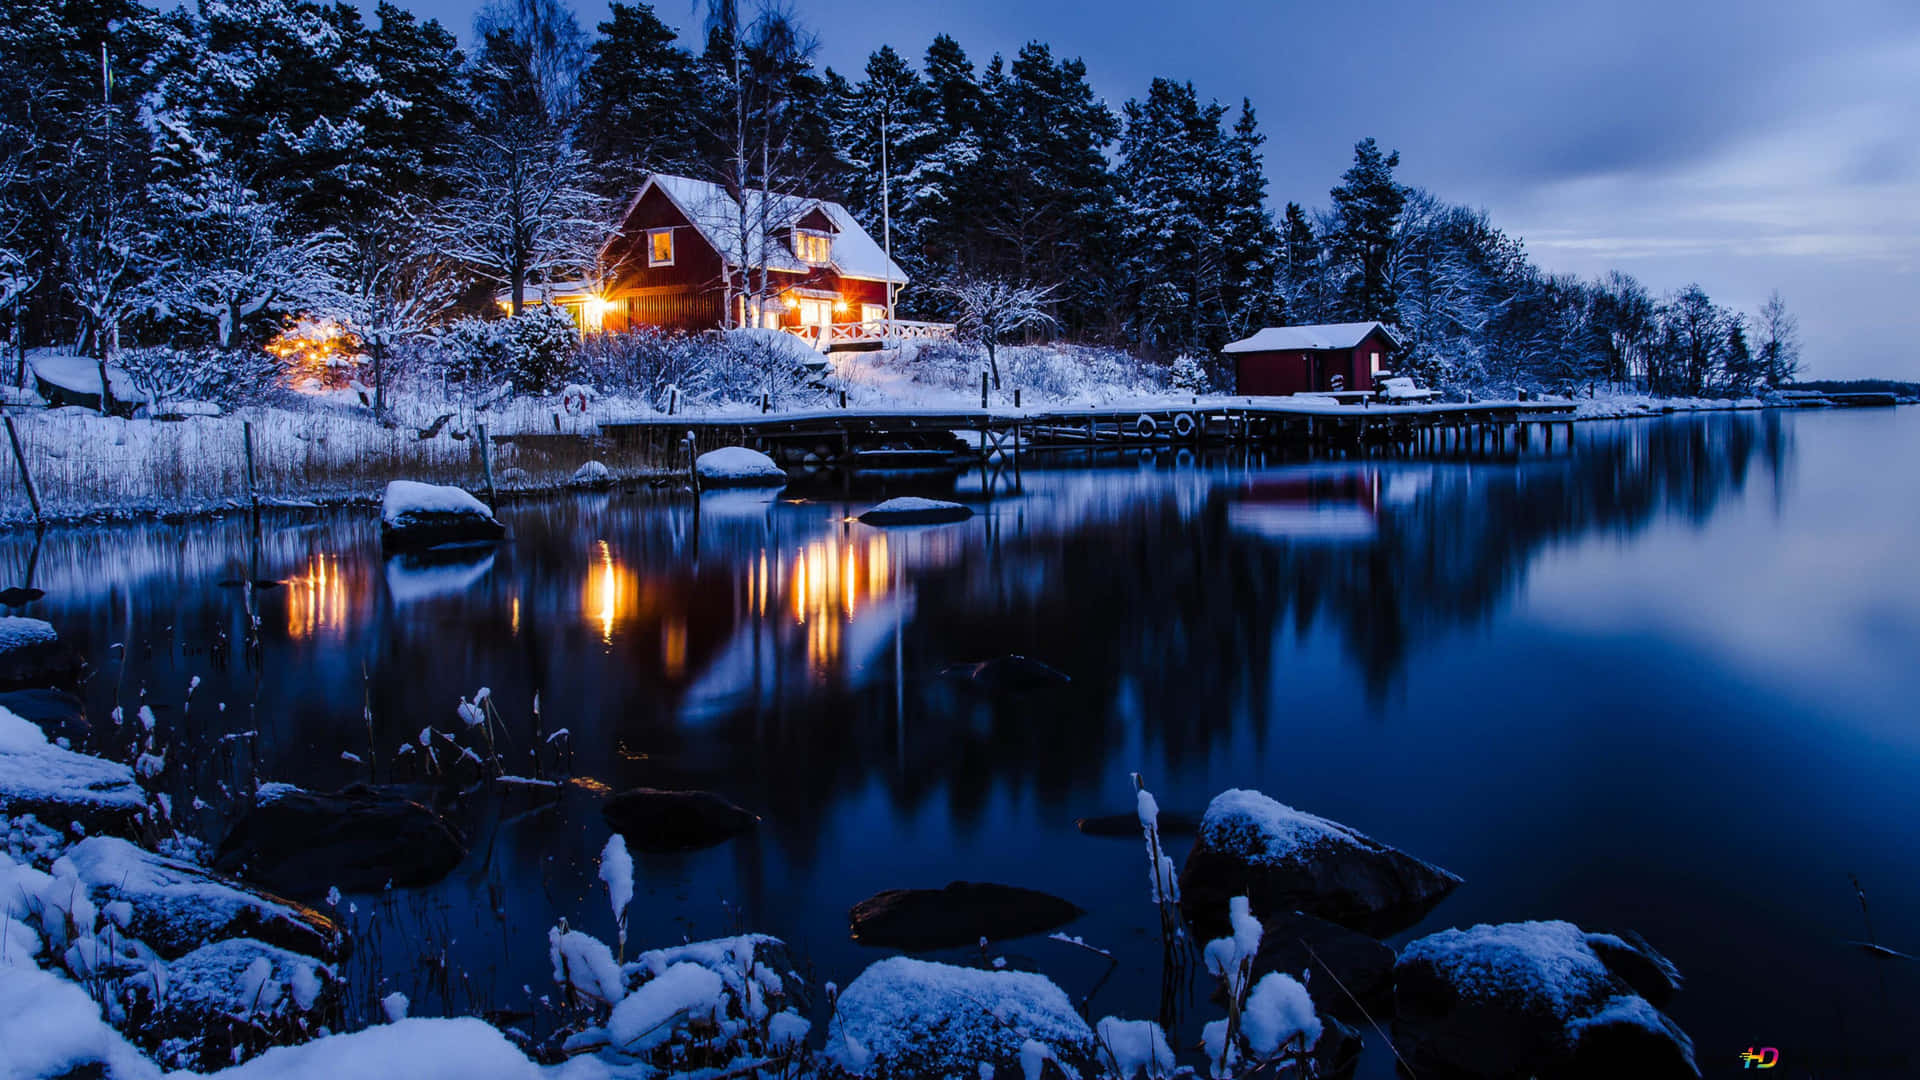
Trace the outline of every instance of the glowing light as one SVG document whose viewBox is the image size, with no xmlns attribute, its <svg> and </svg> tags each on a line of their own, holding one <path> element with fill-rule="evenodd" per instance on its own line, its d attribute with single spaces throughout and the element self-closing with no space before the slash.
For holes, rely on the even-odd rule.
<svg viewBox="0 0 1920 1080">
<path fill-rule="evenodd" d="M 788 308 L 797 310 L 800 305 L 798 298 L 790 294 L 785 297 L 785 303 Z"/>
<path fill-rule="evenodd" d="M 842 300 L 836 300 L 833 305 L 833 309 L 835 313 L 842 314 L 846 313 L 848 309 L 848 305 L 846 301 Z"/>
<path fill-rule="evenodd" d="M 681 678 L 686 672 L 688 652 L 687 627 L 683 619 L 675 617 L 664 622 L 662 626 L 662 665 L 669 678 Z"/>
<path fill-rule="evenodd" d="M 358 368 L 365 360 L 360 339 L 335 323 L 311 318 L 303 319 L 287 328 L 264 346 L 264 350 L 281 362 L 285 383 L 297 391 L 310 393 L 344 388 L 352 381 Z"/>
<path fill-rule="evenodd" d="M 582 302 L 582 317 L 584 329 L 590 332 L 596 332 L 603 329 L 606 314 L 614 307 L 613 302 L 597 295 L 589 297 Z"/>
</svg>

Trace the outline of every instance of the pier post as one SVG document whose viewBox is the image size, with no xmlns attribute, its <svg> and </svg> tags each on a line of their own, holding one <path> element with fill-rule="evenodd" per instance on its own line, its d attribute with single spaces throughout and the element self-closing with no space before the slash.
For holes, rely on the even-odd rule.
<svg viewBox="0 0 1920 1080">
<path fill-rule="evenodd" d="M 488 435 L 487 425 L 483 423 L 476 425 L 485 486 L 488 496 L 489 509 L 496 509 L 498 504 L 493 471 L 491 441 Z"/>
<path fill-rule="evenodd" d="M 251 504 L 257 511 L 258 505 L 257 480 L 253 440 L 253 426 L 251 421 L 243 421 L 243 447 L 245 459 L 245 471 L 248 493 Z"/>
<path fill-rule="evenodd" d="M 22 449 L 13 418 L 7 415 L 4 420 L 14 456 L 28 497 L 36 525 L 41 524 L 42 514 L 39 498 Z"/>
</svg>

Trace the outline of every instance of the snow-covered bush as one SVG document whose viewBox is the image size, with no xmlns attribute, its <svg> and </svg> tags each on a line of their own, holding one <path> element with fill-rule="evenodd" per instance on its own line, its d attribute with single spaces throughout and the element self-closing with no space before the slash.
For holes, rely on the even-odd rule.
<svg viewBox="0 0 1920 1080">
<path fill-rule="evenodd" d="M 123 350 L 115 355 L 115 363 L 124 370 L 147 401 L 193 400 L 214 402 L 228 407 L 257 402 L 271 396 L 281 386 L 277 364 L 272 356 L 257 348 L 222 349 L 211 347 L 172 348 L 164 345 Z"/>
<path fill-rule="evenodd" d="M 708 382 L 716 346 L 712 335 L 695 335 L 682 332 L 644 329 L 628 333 L 593 335 L 584 341 L 580 352 L 580 375 L 601 390 L 635 390 L 654 406 L 665 409 L 669 388 L 678 387 L 683 397 L 699 398 L 709 390 Z"/>
<path fill-rule="evenodd" d="M 571 317 L 559 306 L 538 305 L 513 318 L 490 320 L 472 317 L 456 321 L 436 335 L 436 360 L 447 383 L 466 385 L 471 390 L 487 389 L 505 380 L 520 394 L 541 395 L 553 392 L 570 379 L 578 360 L 580 337 Z"/>
<path fill-rule="evenodd" d="M 1193 394 L 1202 394 L 1210 391 L 1212 381 L 1206 367 L 1200 359 L 1184 354 L 1174 360 L 1169 370 L 1169 385 L 1172 390 Z"/>
</svg>

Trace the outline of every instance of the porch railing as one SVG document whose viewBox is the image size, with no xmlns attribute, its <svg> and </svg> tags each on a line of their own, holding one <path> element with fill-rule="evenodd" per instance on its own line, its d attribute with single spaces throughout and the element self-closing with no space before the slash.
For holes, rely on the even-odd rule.
<svg viewBox="0 0 1920 1080">
<path fill-rule="evenodd" d="M 865 344 L 895 345 L 905 341 L 950 340 L 955 336 L 955 324 L 893 319 L 881 319 L 847 323 L 837 323 L 825 326 L 799 327 L 791 330 L 824 352 L 837 347 Z"/>
</svg>

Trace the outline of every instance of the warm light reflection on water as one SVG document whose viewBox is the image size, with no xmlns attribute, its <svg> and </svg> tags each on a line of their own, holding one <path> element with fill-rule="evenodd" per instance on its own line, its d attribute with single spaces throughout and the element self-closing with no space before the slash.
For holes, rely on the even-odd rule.
<svg viewBox="0 0 1920 1080">
<path fill-rule="evenodd" d="M 632 571 L 614 559 L 609 544 L 603 540 L 597 542 L 598 556 L 587 575 L 582 604 L 582 609 L 589 621 L 598 627 L 602 642 L 611 646 L 616 625 L 633 615 L 637 609 L 638 589 L 637 579 Z"/>
<path fill-rule="evenodd" d="M 295 640 L 308 639 L 320 634 L 336 635 L 343 630 L 346 622 L 349 583 L 343 574 L 340 556 L 317 553 L 309 558 L 304 573 L 287 578 L 285 585 L 288 635 Z"/>
</svg>

